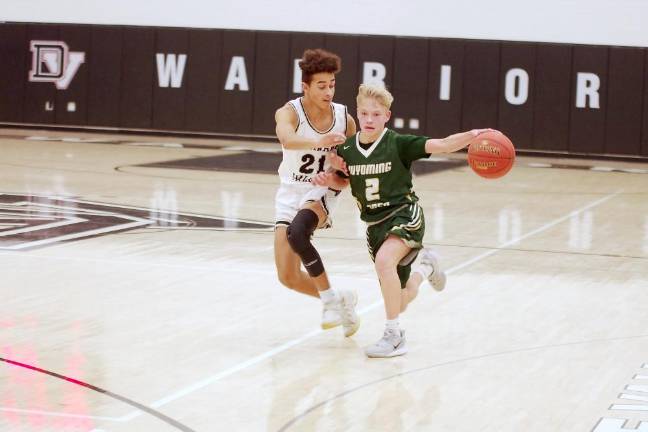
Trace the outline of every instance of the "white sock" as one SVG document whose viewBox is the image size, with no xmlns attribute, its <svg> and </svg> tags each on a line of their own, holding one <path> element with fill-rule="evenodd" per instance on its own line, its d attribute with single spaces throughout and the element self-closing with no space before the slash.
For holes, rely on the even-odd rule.
<svg viewBox="0 0 648 432">
<path fill-rule="evenodd" d="M 329 289 L 321 291 L 319 291 L 319 295 L 325 305 L 330 303 L 339 301 L 339 296 L 337 292 L 333 288 L 329 288 Z"/>
<path fill-rule="evenodd" d="M 386 320 L 386 330 L 395 332 L 396 333 L 400 332 L 399 331 L 399 321 L 397 317 L 396 319 L 390 320 Z"/>
</svg>

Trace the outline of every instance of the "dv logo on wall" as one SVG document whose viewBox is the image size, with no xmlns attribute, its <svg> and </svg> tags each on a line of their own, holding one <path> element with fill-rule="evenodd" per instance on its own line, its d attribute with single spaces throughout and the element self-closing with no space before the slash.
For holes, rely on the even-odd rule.
<svg viewBox="0 0 648 432">
<path fill-rule="evenodd" d="M 85 52 L 74 52 L 70 51 L 68 45 L 62 41 L 50 41 L 34 40 L 30 42 L 30 50 L 32 53 L 32 68 L 29 73 L 29 81 L 34 82 L 51 82 L 55 84 L 57 89 L 62 90 L 67 89 L 77 72 L 79 68 L 85 61 Z"/>
</svg>

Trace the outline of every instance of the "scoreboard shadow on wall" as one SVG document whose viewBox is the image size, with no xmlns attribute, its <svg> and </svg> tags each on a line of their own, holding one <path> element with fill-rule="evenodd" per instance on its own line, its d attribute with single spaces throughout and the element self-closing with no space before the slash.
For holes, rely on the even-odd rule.
<svg viewBox="0 0 648 432">
<path fill-rule="evenodd" d="M 398 131 L 439 137 L 474 127 L 492 127 L 505 131 L 518 148 L 578 153 L 648 156 L 648 73 L 648 49 L 640 48 L 422 38 L 279 32 L 112 26 L 0 23 L 0 30 L 0 123 L 33 124 L 246 135 L 274 136 L 274 111 L 289 99 L 299 96 L 301 77 L 297 62 L 305 48 L 323 47 L 337 53 L 342 59 L 342 71 L 338 76 L 336 100 L 347 105 L 352 115 L 355 111 L 355 95 L 359 84 L 372 82 L 386 85 L 395 95 L 390 126 Z"/>
</svg>

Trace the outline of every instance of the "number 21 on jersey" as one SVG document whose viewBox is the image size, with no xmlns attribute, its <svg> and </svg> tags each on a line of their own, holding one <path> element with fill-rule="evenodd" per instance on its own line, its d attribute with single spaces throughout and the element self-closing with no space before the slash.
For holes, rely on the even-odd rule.
<svg viewBox="0 0 648 432">
<path fill-rule="evenodd" d="M 300 172 L 306 174 L 312 174 L 314 170 L 311 166 L 312 166 L 315 161 L 316 157 L 312 154 L 307 153 L 302 156 L 301 160 L 303 163 L 299 169 Z M 322 155 L 318 161 L 317 173 L 324 171 L 324 166 L 326 159 L 326 155 Z"/>
</svg>

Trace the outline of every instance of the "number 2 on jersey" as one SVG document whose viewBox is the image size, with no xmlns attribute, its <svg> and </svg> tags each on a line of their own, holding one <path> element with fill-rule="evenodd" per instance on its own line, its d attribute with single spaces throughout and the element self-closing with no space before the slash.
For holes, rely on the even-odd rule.
<svg viewBox="0 0 648 432">
<path fill-rule="evenodd" d="M 313 173 L 313 168 L 310 167 L 315 161 L 315 155 L 307 153 L 302 156 L 301 161 L 304 162 L 299 169 L 300 173 L 309 174 Z M 322 155 L 318 161 L 318 173 L 324 171 L 324 166 L 326 159 L 326 155 Z"/>
<path fill-rule="evenodd" d="M 367 201 L 372 201 L 380 199 L 379 190 L 379 178 L 365 178 L 366 188 L 366 197 Z"/>
</svg>

